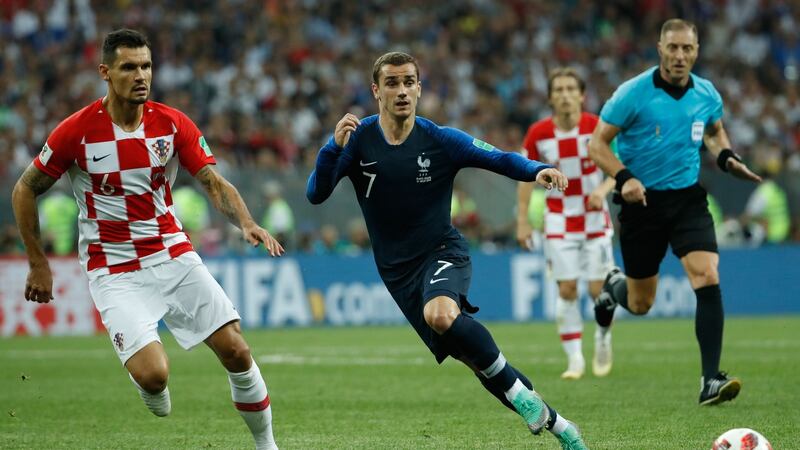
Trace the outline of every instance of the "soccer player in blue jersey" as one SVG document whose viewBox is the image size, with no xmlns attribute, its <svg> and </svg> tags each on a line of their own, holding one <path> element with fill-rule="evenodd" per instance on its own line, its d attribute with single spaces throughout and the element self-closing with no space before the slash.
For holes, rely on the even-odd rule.
<svg viewBox="0 0 800 450">
<path fill-rule="evenodd" d="M 700 405 L 712 405 L 735 398 L 741 388 L 741 380 L 719 371 L 724 318 L 718 270 L 718 254 L 713 222 L 708 209 L 705 190 L 698 184 L 701 145 L 705 145 L 722 170 L 742 179 L 759 182 L 762 178 L 750 171 L 733 150 L 721 120 L 723 112 L 722 98 L 711 82 L 691 73 L 699 48 L 696 26 L 687 21 L 672 18 L 663 24 L 658 45 L 660 64 L 623 83 L 604 106 L 590 143 L 590 156 L 606 173 L 616 178 L 617 201 L 622 205 L 619 215 L 621 248 L 626 275 L 616 268 L 609 273 L 595 309 L 598 326 L 609 327 L 617 303 L 635 315 L 647 314 L 655 300 L 659 266 L 669 245 L 682 264 L 697 297 L 695 332 L 700 348 L 702 369 Z M 608 145 L 616 136 L 618 159 Z"/>
<path fill-rule="evenodd" d="M 362 119 L 348 113 L 337 123 L 333 137 L 319 152 L 316 168 L 308 180 L 307 197 L 313 205 L 325 202 L 341 178 L 348 177 L 352 183 L 366 222 L 380 276 L 405 316 L 440 363 L 449 356 L 461 361 L 473 370 L 485 388 L 509 408 L 523 417 L 531 432 L 538 434 L 545 428 L 555 435 L 564 449 L 586 449 L 577 428 L 540 399 L 529 380 L 506 361 L 488 330 L 470 315 L 478 311 L 468 300 L 467 294 L 472 272 L 467 243 L 450 222 L 450 207 L 455 174 L 463 167 L 479 167 L 522 181 L 534 181 L 547 188 L 567 189 L 567 178 L 550 166 L 528 160 L 515 152 L 504 152 L 457 129 L 442 127 L 416 115 L 416 105 L 421 93 L 418 64 L 411 55 L 392 51 L 378 58 L 373 67 L 372 92 L 378 103 L 379 114 Z"/>
</svg>

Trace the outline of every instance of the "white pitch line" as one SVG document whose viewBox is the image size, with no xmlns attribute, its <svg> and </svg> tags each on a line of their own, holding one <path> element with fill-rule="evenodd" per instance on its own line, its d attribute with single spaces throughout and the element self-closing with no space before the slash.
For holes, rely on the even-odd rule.
<svg viewBox="0 0 800 450">
<path fill-rule="evenodd" d="M 292 354 L 269 354 L 256 357 L 258 363 L 271 364 L 304 365 L 335 366 L 395 366 L 418 365 L 430 365 L 435 363 L 433 355 L 429 357 L 400 358 L 384 357 L 355 357 L 331 355 L 321 356 L 312 356 Z M 562 361 L 563 358 L 547 357 L 549 358 L 534 358 L 534 363 L 545 364 L 554 364 Z"/>
<path fill-rule="evenodd" d="M 0 358 L 9 357 L 7 358 L 30 359 L 46 359 L 83 358 L 104 358 L 113 355 L 113 349 L 110 348 L 105 350 L 95 349 L 80 350 L 68 349 L 62 349 L 58 350 L 54 349 L 24 350 L 0 350 Z"/>
<path fill-rule="evenodd" d="M 429 364 L 433 361 L 433 357 L 429 358 L 418 357 L 412 358 L 363 357 L 344 357 L 332 355 L 324 356 L 307 356 L 292 354 L 271 354 L 257 357 L 258 363 L 273 364 L 310 365 L 339 366 L 342 365 L 350 366 L 354 365 L 361 366 L 371 366 L 384 365 L 388 366 L 403 365 L 418 365 Z"/>
</svg>

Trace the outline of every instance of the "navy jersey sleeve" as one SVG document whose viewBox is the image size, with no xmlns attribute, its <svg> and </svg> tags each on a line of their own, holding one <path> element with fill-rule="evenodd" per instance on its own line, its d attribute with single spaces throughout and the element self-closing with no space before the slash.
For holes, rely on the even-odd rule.
<svg viewBox="0 0 800 450">
<path fill-rule="evenodd" d="M 437 134 L 457 168 L 468 167 L 475 167 L 485 169 L 521 181 L 535 181 L 536 177 L 541 170 L 553 167 L 534 160 L 530 160 L 516 152 L 503 151 L 460 130 L 447 127 L 438 127 Z"/>
<path fill-rule="evenodd" d="M 320 149 L 317 159 L 315 168 L 310 175 L 307 184 L 307 190 L 306 195 L 309 201 L 313 204 L 319 204 L 325 201 L 331 194 L 338 183 L 346 174 L 352 159 L 352 154 L 349 150 L 355 145 L 355 140 L 353 135 L 345 148 L 339 147 L 332 136 L 327 144 Z"/>
</svg>

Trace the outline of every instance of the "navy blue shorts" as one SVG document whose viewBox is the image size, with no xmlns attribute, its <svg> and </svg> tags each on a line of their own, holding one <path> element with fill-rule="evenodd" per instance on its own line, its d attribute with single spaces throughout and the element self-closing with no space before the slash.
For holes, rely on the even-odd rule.
<svg viewBox="0 0 800 450">
<path fill-rule="evenodd" d="M 446 296 L 456 301 L 462 312 L 467 314 L 477 312 L 478 308 L 470 304 L 467 300 L 467 295 L 471 279 L 472 269 L 470 257 L 467 252 L 462 250 L 443 246 L 429 257 L 411 276 L 411 280 L 401 288 L 394 289 L 389 288 L 391 295 L 417 333 L 435 356 L 436 360 L 440 363 L 449 356 L 459 357 L 459 352 L 451 346 L 426 323 L 423 313 L 424 307 L 429 301 L 438 296 Z"/>
</svg>

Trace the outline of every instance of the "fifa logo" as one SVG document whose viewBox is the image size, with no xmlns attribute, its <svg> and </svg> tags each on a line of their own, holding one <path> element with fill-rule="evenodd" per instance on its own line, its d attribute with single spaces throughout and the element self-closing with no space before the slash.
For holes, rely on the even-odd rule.
<svg viewBox="0 0 800 450">
<path fill-rule="evenodd" d="M 156 154 L 159 158 L 159 160 L 162 165 L 166 164 L 169 154 L 170 147 L 170 143 L 164 139 L 159 139 L 151 146 Z"/>
</svg>

